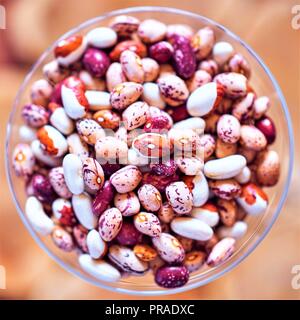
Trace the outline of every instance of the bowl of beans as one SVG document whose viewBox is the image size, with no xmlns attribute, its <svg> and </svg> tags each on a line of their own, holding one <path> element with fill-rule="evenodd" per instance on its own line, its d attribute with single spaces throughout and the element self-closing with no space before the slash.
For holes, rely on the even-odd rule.
<svg viewBox="0 0 300 320">
<path fill-rule="evenodd" d="M 147 295 L 170 294 L 192 289 L 212 281 L 236 266 L 254 250 L 268 232 L 279 214 L 286 197 L 290 180 L 293 157 L 293 135 L 287 106 L 278 84 L 269 70 L 253 50 L 229 30 L 208 19 L 192 13 L 175 9 L 156 7 L 138 7 L 115 11 L 85 22 L 60 38 L 41 56 L 28 74 L 18 93 L 8 124 L 6 147 L 8 180 L 18 212 L 29 231 L 40 246 L 66 270 L 95 285 L 118 292 Z"/>
</svg>

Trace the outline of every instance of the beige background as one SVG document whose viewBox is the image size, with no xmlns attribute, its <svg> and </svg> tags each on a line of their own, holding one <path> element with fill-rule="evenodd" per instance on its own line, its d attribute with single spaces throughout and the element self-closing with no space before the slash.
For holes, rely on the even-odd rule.
<svg viewBox="0 0 300 320">
<path fill-rule="evenodd" d="M 24 76 L 35 59 L 58 37 L 72 27 L 85 20 L 110 10 L 129 6 L 148 5 L 158 5 L 186 9 L 206 16 L 223 24 L 249 43 L 268 65 L 280 84 L 288 103 L 292 116 L 296 133 L 296 144 L 299 144 L 299 85 L 300 31 L 293 30 L 291 26 L 291 8 L 298 1 L 280 0 L 263 0 L 157 1 L 150 1 L 48 0 L 10 0 L 0 2 L 7 7 L 7 31 L 0 30 L 0 132 L 1 146 L 0 161 L 1 165 L 0 182 L 0 265 L 5 265 L 7 272 L 7 290 L 0 290 L 0 298 L 7 299 L 17 298 L 22 299 L 122 299 L 139 298 L 117 294 L 96 288 L 72 276 L 55 264 L 34 242 L 19 219 L 11 199 L 7 185 L 4 168 L 4 149 L 5 127 L 13 99 Z M 260 246 L 237 268 L 211 284 L 179 295 L 161 297 L 167 299 L 300 299 L 300 291 L 291 288 L 291 269 L 293 265 L 300 264 L 300 250 L 299 151 L 298 147 L 292 184 L 288 198 L 281 215 L 270 233 Z"/>
</svg>

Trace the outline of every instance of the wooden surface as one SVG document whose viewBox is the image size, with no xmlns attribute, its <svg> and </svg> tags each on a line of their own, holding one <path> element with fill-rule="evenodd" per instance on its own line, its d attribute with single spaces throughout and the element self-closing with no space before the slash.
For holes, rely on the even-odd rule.
<svg viewBox="0 0 300 320">
<path fill-rule="evenodd" d="M 129 299 L 138 297 L 121 295 L 96 288 L 69 274 L 57 265 L 40 249 L 27 232 L 17 214 L 8 189 L 4 168 L 4 147 L 5 129 L 12 102 L 19 86 L 30 65 L 46 48 L 55 39 L 72 27 L 87 19 L 104 12 L 123 7 L 143 5 L 157 5 L 182 8 L 201 14 L 217 21 L 229 28 L 251 45 L 271 69 L 278 81 L 287 100 L 295 127 L 296 145 L 299 144 L 299 113 L 300 71 L 299 67 L 300 49 L 300 31 L 293 30 L 291 26 L 291 8 L 297 1 L 279 0 L 235 0 L 186 1 L 182 4 L 178 1 L 106 1 L 92 0 L 84 2 L 80 0 L 10 0 L 4 2 L 7 8 L 7 31 L 0 30 L 0 132 L 1 146 L 0 161 L 1 165 L 0 182 L 0 265 L 6 266 L 7 276 L 7 290 L 0 290 L 0 298 L 7 299 L 15 298 L 26 299 Z M 174 296 L 165 296 L 160 299 L 300 299 L 300 290 L 293 290 L 291 284 L 291 269 L 293 265 L 300 264 L 300 246 L 299 147 L 296 153 L 296 161 L 292 184 L 287 201 L 278 220 L 267 237 L 251 255 L 234 270 L 207 286 Z"/>
</svg>

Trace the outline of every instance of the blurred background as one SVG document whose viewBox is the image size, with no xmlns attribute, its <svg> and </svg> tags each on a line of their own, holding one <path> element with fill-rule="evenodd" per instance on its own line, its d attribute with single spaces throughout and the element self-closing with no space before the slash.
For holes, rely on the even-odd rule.
<svg viewBox="0 0 300 320">
<path fill-rule="evenodd" d="M 291 25 L 292 15 L 292 8 L 298 2 L 290 0 L 233 0 L 151 1 L 141 1 L 57 0 L 0 0 L 0 4 L 6 8 L 7 20 L 7 30 L 0 30 L 0 138 L 1 144 L 0 165 L 0 265 L 5 266 L 7 275 L 6 290 L 0 290 L 0 299 L 133 299 L 139 297 L 122 295 L 96 288 L 69 274 L 58 266 L 40 249 L 27 232 L 16 211 L 7 186 L 4 164 L 4 145 L 6 124 L 15 95 L 24 77 L 33 63 L 50 44 L 69 29 L 86 20 L 111 10 L 127 7 L 146 5 L 157 5 L 185 9 L 208 17 L 226 26 L 248 43 L 262 58 L 278 80 L 285 96 L 293 119 L 296 141 L 296 158 L 292 184 L 287 201 L 278 220 L 267 237 L 251 255 L 234 270 L 209 285 L 178 295 L 160 297 L 160 299 L 300 299 L 300 290 L 293 289 L 291 285 L 292 275 L 291 270 L 294 265 L 300 265 L 300 203 L 299 199 L 300 181 L 299 167 L 300 163 L 299 153 L 300 133 L 299 127 L 300 87 L 300 30 L 294 30 Z"/>
</svg>

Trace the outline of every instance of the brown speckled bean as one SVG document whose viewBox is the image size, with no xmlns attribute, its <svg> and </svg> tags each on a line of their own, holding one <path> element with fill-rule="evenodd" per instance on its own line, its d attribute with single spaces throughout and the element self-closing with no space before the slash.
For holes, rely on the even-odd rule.
<svg viewBox="0 0 300 320">
<path fill-rule="evenodd" d="M 185 256 L 185 252 L 184 249 L 181 244 L 175 237 L 170 234 L 166 233 L 160 233 L 162 234 L 158 237 L 152 238 L 152 242 L 155 248 L 157 249 L 158 253 L 162 259 L 169 263 L 180 263 L 184 260 Z"/>
<path fill-rule="evenodd" d="M 157 251 L 150 246 L 145 244 L 137 244 L 133 249 L 134 252 L 137 257 L 141 260 L 147 262 L 153 261 L 157 256 Z"/>
<path fill-rule="evenodd" d="M 122 119 L 125 125 L 126 129 L 130 131 L 131 130 L 135 129 L 144 125 L 146 121 L 148 116 L 149 108 L 148 104 L 144 102 L 136 102 L 132 104 L 123 112 L 122 117 Z"/>
<path fill-rule="evenodd" d="M 245 96 L 247 93 L 247 78 L 243 75 L 238 73 L 230 72 L 228 73 L 224 73 L 217 75 L 214 79 L 214 81 L 220 84 L 221 84 L 224 89 L 226 97 L 233 98 L 233 99 Z"/>
<path fill-rule="evenodd" d="M 137 230 L 138 230 L 142 233 L 147 235 L 151 237 L 156 237 L 160 236 L 161 232 L 161 227 L 160 222 L 156 215 L 146 212 L 141 212 L 134 216 L 134 224 Z"/>
<path fill-rule="evenodd" d="M 192 251 L 188 253 L 187 252 L 184 262 L 184 264 L 190 272 L 192 272 L 196 271 L 202 267 L 205 262 L 206 257 L 206 253 L 202 251 Z"/>
<path fill-rule="evenodd" d="M 260 152 L 256 160 L 257 169 L 256 172 L 256 176 L 257 180 L 261 185 L 266 186 L 273 186 L 278 182 L 280 174 L 280 163 L 279 156 L 276 151 L 271 150 Z"/>
<path fill-rule="evenodd" d="M 260 130 L 253 126 L 249 125 L 243 125 L 242 124 L 240 134 L 241 132 L 240 142 L 243 147 L 256 151 L 260 151 L 264 149 L 266 147 L 267 143 L 266 137 L 264 135 Z"/>
<path fill-rule="evenodd" d="M 62 250 L 67 252 L 71 252 L 74 248 L 73 238 L 72 237 L 67 231 L 60 227 L 57 226 L 53 229 L 52 234 L 52 239 L 56 246 Z"/>
<path fill-rule="evenodd" d="M 184 182 L 180 181 L 181 182 L 174 182 L 167 186 L 166 191 L 166 195 L 169 202 L 175 212 L 179 214 L 188 214 L 192 210 L 193 200 L 193 196 L 188 187 Z"/>
<path fill-rule="evenodd" d="M 118 234 L 122 226 L 122 215 L 120 211 L 116 208 L 110 208 L 105 211 L 100 217 L 98 225 L 99 227 L 99 231 L 101 238 L 105 241 L 110 241 L 114 239 Z"/>
<path fill-rule="evenodd" d="M 142 206 L 148 211 L 153 212 L 157 212 L 160 208 L 162 204 L 162 198 L 160 193 L 153 185 L 149 184 L 143 184 L 138 191 L 138 196 Z"/>
<path fill-rule="evenodd" d="M 187 100 L 189 93 L 188 89 L 185 83 L 182 79 L 175 75 L 170 74 L 163 77 L 160 77 L 157 82 L 158 83 L 161 94 L 166 103 L 171 106 L 176 107 L 182 104 Z"/>
<path fill-rule="evenodd" d="M 220 219 L 223 224 L 228 227 L 229 227 L 233 226 L 237 219 L 237 206 L 235 201 L 234 200 L 230 200 L 218 199 L 217 203 L 219 211 Z"/>
<path fill-rule="evenodd" d="M 235 143 L 239 140 L 241 133 L 241 127 L 239 122 L 237 118 L 231 115 L 225 114 L 227 115 L 222 115 L 219 120 L 217 126 L 217 130 L 218 136 L 223 142 L 228 143 L 234 144 Z"/>
<path fill-rule="evenodd" d="M 225 261 L 233 254 L 234 250 L 235 243 L 235 239 L 231 238 L 224 238 L 214 246 L 209 256 L 208 255 L 207 264 L 210 266 L 216 266 Z"/>
<path fill-rule="evenodd" d="M 111 92 L 110 100 L 112 107 L 118 110 L 123 110 L 138 99 L 142 93 L 143 88 L 142 85 L 134 82 L 124 82 L 115 86 Z"/>
<path fill-rule="evenodd" d="M 119 209 L 123 216 L 131 216 L 138 213 L 140 210 L 140 204 L 139 200 L 137 196 L 134 192 L 131 192 L 127 193 L 117 193 L 114 199 L 114 203 L 115 207 Z"/>
<path fill-rule="evenodd" d="M 110 177 L 110 181 L 117 191 L 117 192 L 122 193 L 127 193 L 133 190 L 137 187 L 140 182 L 142 178 L 142 174 L 136 166 L 130 165 L 124 167 L 116 172 Z"/>
<path fill-rule="evenodd" d="M 101 189 L 104 183 L 104 174 L 103 170 L 101 166 L 97 161 L 96 159 L 92 158 L 87 158 L 84 162 L 82 167 L 83 173 L 83 179 L 85 184 L 89 191 L 93 193 L 95 193 Z"/>
<path fill-rule="evenodd" d="M 213 193 L 213 194 L 222 199 L 229 200 L 231 200 L 238 197 L 241 193 L 241 187 L 237 181 L 233 179 L 227 179 L 225 180 L 213 180 L 209 181 L 209 185 L 210 189 Z"/>
<path fill-rule="evenodd" d="M 140 57 L 137 54 L 130 50 L 126 50 L 124 51 L 123 51 L 120 57 L 120 61 L 122 68 L 123 71 L 128 80 L 134 82 L 139 83 L 143 83 L 144 81 L 145 73 L 143 67 L 142 61 Z"/>
</svg>

